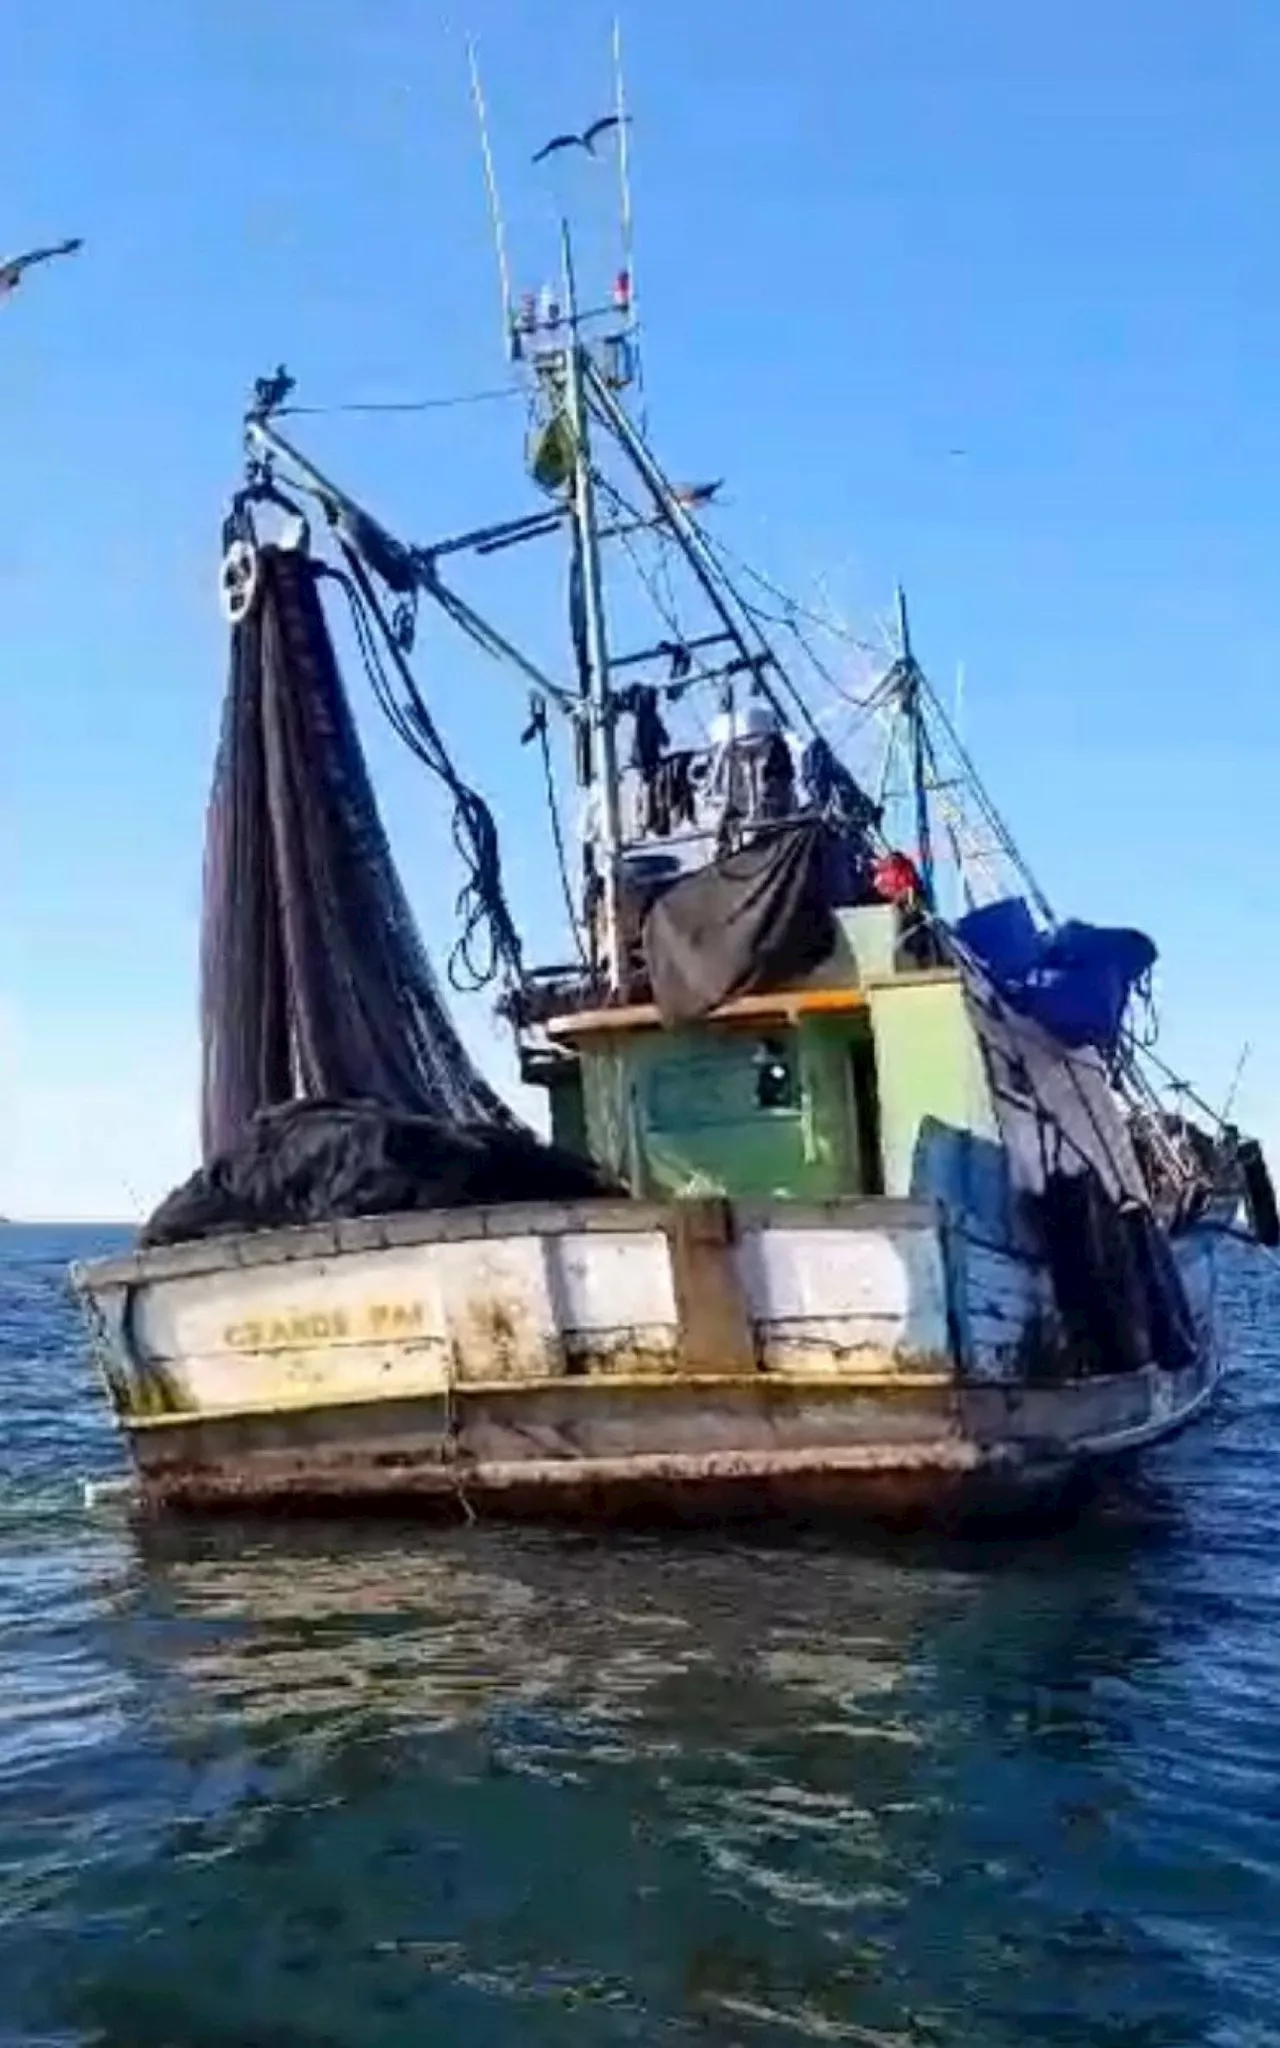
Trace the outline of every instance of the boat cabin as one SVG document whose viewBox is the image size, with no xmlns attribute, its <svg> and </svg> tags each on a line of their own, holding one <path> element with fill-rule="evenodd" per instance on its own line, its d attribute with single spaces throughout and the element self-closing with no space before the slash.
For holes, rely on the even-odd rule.
<svg viewBox="0 0 1280 2048">
<path fill-rule="evenodd" d="M 652 1001 L 549 1016 L 525 1063 L 525 1079 L 547 1088 L 555 1142 L 599 1160 L 644 1200 L 710 1196 L 816 1202 L 918 1192 L 920 1135 L 927 1118 L 986 1135 L 994 1126 L 988 1090 L 959 975 L 947 968 L 919 966 L 901 954 L 901 914 L 895 905 L 878 903 L 837 913 L 838 942 L 831 956 L 809 979 L 792 986 L 738 996 L 690 1025 L 665 1025 Z"/>
</svg>

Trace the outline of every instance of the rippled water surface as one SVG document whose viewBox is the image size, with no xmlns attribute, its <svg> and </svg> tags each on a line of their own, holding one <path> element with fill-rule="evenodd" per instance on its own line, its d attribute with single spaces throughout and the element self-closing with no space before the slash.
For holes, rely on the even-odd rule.
<svg viewBox="0 0 1280 2048">
<path fill-rule="evenodd" d="M 392 2044 L 787 2044 L 1124 2044 L 1124 2048 L 1280 2044 L 1280 1298 L 1273 1269 L 1242 1252 L 1226 1313 L 1238 1368 L 1211 1422 L 1158 1455 L 1139 1496 L 1051 1539 L 968 1548 L 560 1538 L 514 1531 L 232 1527 L 141 1539 L 117 1506 L 84 1506 L 83 1483 L 123 1469 L 64 1289 L 65 1262 L 105 1240 L 10 1229 L 0 1239 L 0 2042 L 151 2048 L 392 2048 Z"/>
</svg>

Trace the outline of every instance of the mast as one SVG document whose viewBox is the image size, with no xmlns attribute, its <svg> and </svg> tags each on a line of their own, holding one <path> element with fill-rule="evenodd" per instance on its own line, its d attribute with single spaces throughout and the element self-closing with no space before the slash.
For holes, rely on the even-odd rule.
<svg viewBox="0 0 1280 2048">
<path fill-rule="evenodd" d="M 622 987 L 624 971 L 620 910 L 620 861 L 622 837 L 615 729 L 587 404 L 571 239 L 566 220 L 561 231 L 568 346 L 565 353 L 567 414 L 571 433 L 573 461 L 571 507 L 581 568 L 586 633 L 587 695 L 591 785 L 599 792 L 598 841 L 602 857 L 603 956 L 606 975 L 612 988 Z"/>
<path fill-rule="evenodd" d="M 570 222 L 560 220 L 562 287 L 523 292 L 513 305 L 504 228 L 475 52 L 472 75 L 510 357 L 527 379 L 537 437 L 528 450 L 532 477 L 550 500 L 540 509 L 415 547 L 399 542 L 281 435 L 275 421 L 292 384 L 283 372 L 260 382 L 245 427 L 267 483 L 274 457 L 285 463 L 297 486 L 318 496 L 344 549 L 366 560 L 380 590 L 374 613 L 402 681 L 415 601 L 425 596 L 487 653 L 513 667 L 565 716 L 576 743 L 578 785 L 588 801 L 582 850 L 584 911 L 591 936 L 588 979 L 614 992 L 626 989 L 628 962 L 623 883 L 632 822 L 623 801 L 614 677 L 665 658 L 672 663 L 665 697 L 674 704 L 689 690 L 719 687 L 725 711 L 739 682 L 770 705 L 790 741 L 797 723 L 822 740 L 826 718 L 814 712 L 779 635 L 789 629 L 812 669 L 840 699 L 848 696 L 808 644 L 797 619 L 812 616 L 744 564 L 737 566 L 782 602 L 781 616 L 745 595 L 730 566 L 731 552 L 714 541 L 690 508 L 711 498 L 673 484 L 620 394 L 639 378 L 625 97 L 615 38 L 615 107 L 580 133 L 553 136 L 532 161 L 578 147 L 592 157 L 603 132 L 617 134 L 623 264 L 605 303 L 579 303 Z M 880 790 L 883 806 L 895 768 L 906 760 L 905 806 L 911 813 L 921 897 L 929 912 L 937 911 L 939 850 L 949 838 L 962 860 L 965 819 L 953 790 L 972 798 L 995 843 L 1048 923 L 1052 918 L 913 649 L 905 593 L 897 588 L 898 653 L 865 707 L 890 727 Z M 572 671 L 557 679 L 471 604 L 444 572 L 455 555 L 489 556 L 568 526 L 573 540 Z M 672 556 L 692 589 L 677 602 L 667 575 L 665 599 L 640 565 L 639 578 L 665 632 L 654 647 L 611 651 L 605 580 L 612 546 L 650 532 L 659 544 L 663 574 Z M 635 508 L 612 482 L 617 460 L 639 481 L 648 504 Z M 711 611 L 710 630 L 688 632 L 680 616 L 689 600 Z M 715 833 L 697 818 L 683 842 L 713 840 Z M 560 838 L 553 770 L 546 766 L 557 848 Z M 636 822 L 635 848 L 647 842 L 649 827 Z M 598 344 L 588 340 L 594 323 L 606 323 Z"/>
<path fill-rule="evenodd" d="M 902 704 L 910 735 L 912 785 L 914 798 L 919 866 L 925 905 L 931 912 L 935 907 L 935 879 L 927 775 L 927 738 L 921 698 L 921 676 L 911 649 L 909 620 L 904 589 L 899 584 L 896 594 L 900 655 L 903 668 Z"/>
</svg>

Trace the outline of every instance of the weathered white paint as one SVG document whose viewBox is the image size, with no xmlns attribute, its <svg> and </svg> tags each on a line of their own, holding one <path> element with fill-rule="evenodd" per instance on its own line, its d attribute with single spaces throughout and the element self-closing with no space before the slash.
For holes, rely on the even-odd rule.
<svg viewBox="0 0 1280 2048">
<path fill-rule="evenodd" d="M 165 1497 L 236 1498 L 312 1485 L 339 1497 L 401 1486 L 446 1493 L 458 1480 L 496 1492 L 522 1478 L 553 1493 L 583 1485 L 811 1474 L 824 1487 L 854 1473 L 1032 1470 L 1058 1477 L 1071 1461 L 1137 1446 L 1170 1432 L 1206 1401 L 1219 1371 L 1211 1344 L 1215 1239 L 1201 1232 L 1174 1245 L 1206 1348 L 1194 1366 L 1051 1384 L 1028 1383 L 1026 1348 L 1051 1304 L 1047 1274 L 1024 1256 L 944 1229 L 931 1204 L 885 1202 L 739 1205 L 728 1241 L 713 1240 L 741 1289 L 756 1352 L 756 1369 L 691 1377 L 681 1327 L 678 1246 L 669 1212 L 639 1204 L 493 1210 L 462 1217 L 401 1217 L 189 1247 L 98 1264 L 78 1278 L 104 1319 L 112 1396 L 135 1433 L 146 1471 Z"/>
<path fill-rule="evenodd" d="M 434 1291 L 438 1321 L 447 1336 L 453 1374 L 459 1381 L 537 1379 L 561 1367 L 561 1337 L 548 1278 L 545 1246 L 540 1236 L 528 1235 L 503 1239 L 448 1242 L 415 1254 L 423 1297 Z M 378 1260 L 387 1255 L 356 1253 L 350 1257 L 365 1264 L 365 1285 L 370 1291 L 382 1285 Z"/>
<path fill-rule="evenodd" d="M 431 1391 L 445 1385 L 451 1358 L 446 1302 L 449 1277 L 442 1258 L 455 1247 L 439 1244 L 429 1264 L 418 1249 L 387 1250 L 372 1256 L 358 1253 L 252 1267 L 239 1266 L 140 1286 L 133 1297 L 132 1336 L 139 1367 L 166 1375 L 184 1407 L 223 1410 L 268 1399 L 294 1401 Z"/>
<path fill-rule="evenodd" d="M 674 1325 L 676 1312 L 667 1238 L 656 1230 L 612 1233 L 567 1233 L 545 1238 L 555 1308 L 562 1327 L 580 1333 L 609 1332 L 636 1325 Z"/>
<path fill-rule="evenodd" d="M 837 1227 L 791 1229 L 782 1221 L 744 1234 L 737 1250 L 737 1266 L 764 1367 L 776 1371 L 855 1370 L 861 1353 L 870 1367 L 883 1370 L 886 1364 L 942 1366 L 948 1362 L 946 1291 L 940 1236 L 937 1226 L 850 1230 Z"/>
<path fill-rule="evenodd" d="M 670 1238 L 662 1229 L 626 1227 L 627 1211 L 612 1211 L 613 1228 L 574 1229 L 572 1210 L 548 1213 L 542 1230 L 535 1212 L 522 1212 L 504 1234 L 488 1221 L 467 1235 L 456 1227 L 404 1244 L 329 1241 L 328 1251 L 311 1253 L 312 1232 L 265 1261 L 251 1239 L 227 1247 L 219 1266 L 203 1257 L 191 1272 L 169 1253 L 116 1263 L 88 1282 L 101 1297 L 133 1295 L 122 1362 L 140 1407 L 204 1411 L 427 1394 L 452 1385 L 537 1381 L 579 1373 L 660 1373 L 677 1370 L 680 1335 Z M 787 1372 L 947 1368 L 946 1286 L 936 1217 L 928 1207 L 865 1203 L 818 1210 L 745 1211 L 732 1255 L 763 1371 Z"/>
</svg>

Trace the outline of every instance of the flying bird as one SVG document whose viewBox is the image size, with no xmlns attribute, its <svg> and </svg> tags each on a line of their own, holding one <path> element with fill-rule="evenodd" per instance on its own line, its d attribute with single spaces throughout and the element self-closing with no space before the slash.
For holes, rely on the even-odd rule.
<svg viewBox="0 0 1280 2048">
<path fill-rule="evenodd" d="M 28 269 L 53 259 L 73 254 L 83 246 L 82 238 L 70 238 L 60 244 L 33 249 L 15 258 L 0 262 L 0 295 L 7 294 L 16 289 Z"/>
<path fill-rule="evenodd" d="M 723 487 L 723 479 L 713 482 L 676 485 L 672 485 L 672 495 L 678 504 L 687 509 L 698 509 L 711 503 Z"/>
<path fill-rule="evenodd" d="M 588 126 L 581 134 L 567 133 L 554 137 L 533 156 L 532 163 L 537 164 L 556 152 L 572 147 L 583 148 L 588 154 L 595 155 L 595 141 L 606 133 L 619 127 L 631 118 L 625 115 L 611 114 L 598 119 Z"/>
</svg>

